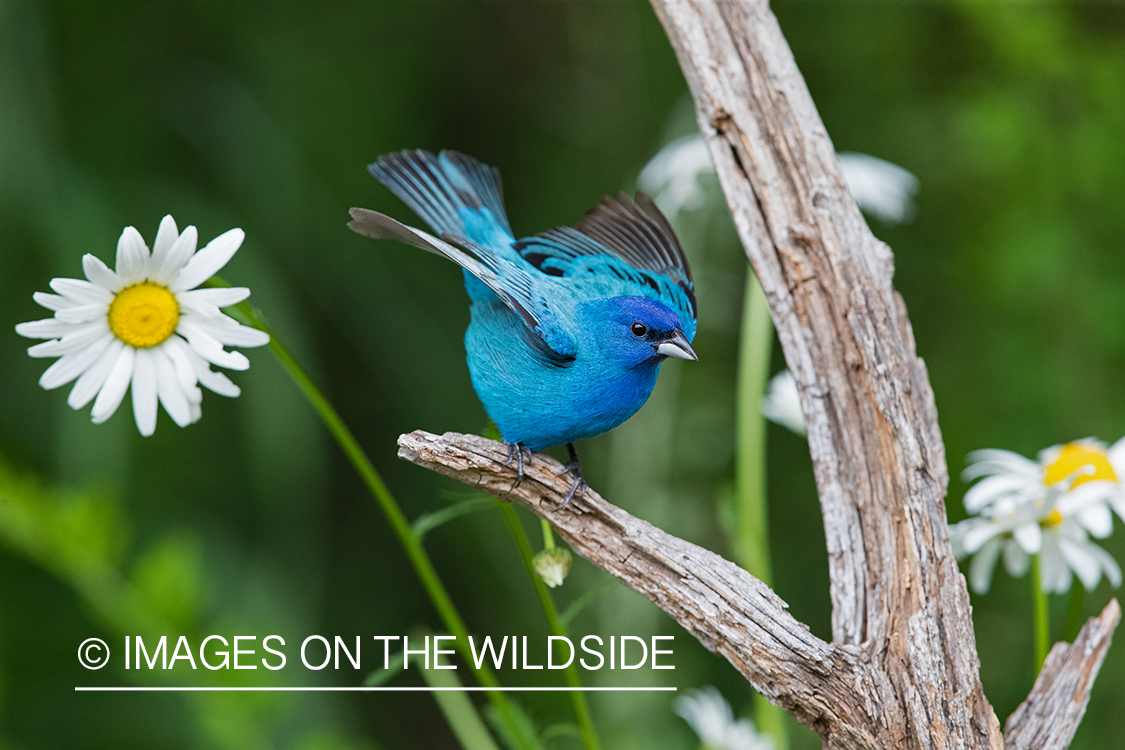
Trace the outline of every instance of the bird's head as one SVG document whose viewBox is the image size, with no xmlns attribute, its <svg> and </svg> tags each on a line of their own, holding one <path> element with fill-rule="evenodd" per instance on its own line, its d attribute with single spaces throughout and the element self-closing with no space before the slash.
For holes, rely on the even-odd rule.
<svg viewBox="0 0 1125 750">
<path fill-rule="evenodd" d="M 668 357 L 697 360 L 697 356 L 684 332 L 684 326 L 678 315 L 662 303 L 641 296 L 621 296 L 608 299 L 595 300 L 584 304 L 580 314 L 586 319 L 585 324 L 595 332 L 595 340 L 603 356 L 625 367 L 634 367 L 645 364 L 655 365 Z"/>
</svg>

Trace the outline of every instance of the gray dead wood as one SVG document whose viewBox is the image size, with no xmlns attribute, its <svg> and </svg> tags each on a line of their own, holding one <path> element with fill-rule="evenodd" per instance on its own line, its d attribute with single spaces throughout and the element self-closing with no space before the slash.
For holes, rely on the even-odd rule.
<svg viewBox="0 0 1125 750">
<path fill-rule="evenodd" d="M 613 573 L 665 609 L 712 650 L 725 656 L 765 695 L 821 734 L 825 748 L 1002 748 L 1006 741 L 981 685 L 967 590 L 949 544 L 944 503 L 948 475 L 932 391 L 923 362 L 917 356 L 905 305 L 892 287 L 893 257 L 888 247 L 872 235 L 840 177 L 835 151 L 774 17 L 765 2 L 737 0 L 652 0 L 679 60 L 696 105 L 697 116 L 746 253 L 765 291 L 788 364 L 798 383 L 818 488 L 829 554 L 834 645 L 813 639 L 764 585 L 712 553 L 663 533 L 591 494 L 559 514 L 549 512 L 569 483 L 543 475 L 560 468 L 548 458 L 536 457 L 516 500 L 552 521 L 576 551 Z M 1083 712 L 1055 710 L 1051 697 L 1080 673 L 1082 708 L 1119 614 L 1115 605 L 1084 633 L 1100 632 L 1100 649 L 1071 650 L 1053 673 L 1044 675 L 1010 727 L 1014 748 L 1035 727 L 1035 747 L 1066 747 Z M 500 446 L 464 436 L 402 436 L 403 457 L 497 493 L 512 483 Z"/>
<path fill-rule="evenodd" d="M 1028 698 L 1011 714 L 1005 725 L 1005 743 L 1008 750 L 1065 750 L 1086 710 L 1095 677 L 1109 648 L 1112 635 L 1122 614 L 1115 598 L 1103 610 L 1099 617 L 1090 619 L 1072 644 L 1056 643 L 1050 652 Z M 1058 726 L 1068 727 L 1070 732 L 1061 734 L 1054 729 Z"/>
<path fill-rule="evenodd" d="M 507 500 L 513 501 L 549 521 L 573 550 L 656 603 L 712 651 L 725 657 L 758 690 L 822 736 L 826 746 L 836 748 L 891 748 L 911 745 L 886 745 L 880 736 L 886 729 L 877 725 L 878 702 L 893 693 L 883 664 L 871 661 L 864 648 L 823 642 L 788 613 L 786 604 L 763 583 L 719 555 L 667 533 L 609 503 L 591 489 L 557 513 L 572 483 L 559 461 L 539 453 L 524 462 L 525 479 L 513 493 L 515 475 L 505 445 L 478 436 L 449 433 L 439 436 L 419 430 L 399 437 L 399 457 Z M 1089 620 L 1072 646 L 1057 643 L 1028 700 L 1008 720 L 1011 748 L 1066 748 L 1084 712 L 1094 680 L 1121 612 L 1114 599 L 1098 618 Z"/>
</svg>

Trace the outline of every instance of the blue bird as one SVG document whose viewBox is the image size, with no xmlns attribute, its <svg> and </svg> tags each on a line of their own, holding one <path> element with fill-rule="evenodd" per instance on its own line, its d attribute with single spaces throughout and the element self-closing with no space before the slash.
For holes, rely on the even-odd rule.
<svg viewBox="0 0 1125 750">
<path fill-rule="evenodd" d="M 523 453 L 565 444 L 571 457 L 566 469 L 575 477 L 562 509 L 585 484 L 573 442 L 604 433 L 626 421 L 646 402 L 654 387 L 661 363 L 668 357 L 697 360 L 691 345 L 696 329 L 696 305 L 689 265 L 671 226 L 647 195 L 606 197 L 575 227 L 560 227 L 516 240 L 504 211 L 499 171 L 459 152 L 410 150 L 379 157 L 368 170 L 418 215 L 437 236 L 364 208 L 352 208 L 351 230 L 376 239 L 393 239 L 442 256 L 462 266 L 472 317 L 464 339 L 472 385 L 509 449 L 508 463 L 517 460 L 517 486 L 522 477 Z"/>
</svg>

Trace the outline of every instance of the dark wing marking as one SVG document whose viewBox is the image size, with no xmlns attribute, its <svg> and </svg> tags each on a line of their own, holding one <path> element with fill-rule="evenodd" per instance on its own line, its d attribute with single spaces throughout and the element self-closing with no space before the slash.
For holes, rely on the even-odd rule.
<svg viewBox="0 0 1125 750">
<path fill-rule="evenodd" d="M 638 192 L 635 201 L 622 191 L 617 199 L 606 197 L 574 228 L 558 227 L 518 241 L 514 247 L 530 263 L 545 273 L 558 276 L 564 273 L 565 261 L 581 256 L 611 255 L 618 258 L 637 270 L 644 283 L 655 288 L 650 273 L 661 274 L 683 289 L 688 299 L 693 317 L 697 313 L 690 268 L 683 250 L 669 222 L 645 193 Z"/>
<path fill-rule="evenodd" d="M 683 250 L 671 226 L 650 198 L 642 192 L 638 192 L 635 201 L 622 191 L 616 201 L 608 196 L 577 225 L 577 230 L 593 238 L 638 269 L 667 274 L 673 269 L 678 270 L 686 281 L 691 282 L 691 273 Z"/>
</svg>

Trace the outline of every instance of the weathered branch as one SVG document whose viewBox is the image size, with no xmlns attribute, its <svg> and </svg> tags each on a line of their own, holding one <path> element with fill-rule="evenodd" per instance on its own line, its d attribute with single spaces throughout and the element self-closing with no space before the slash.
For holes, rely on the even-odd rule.
<svg viewBox="0 0 1125 750">
<path fill-rule="evenodd" d="M 872 688 L 859 666 L 857 647 L 828 644 L 812 635 L 807 627 L 788 614 L 787 605 L 761 581 L 713 552 L 673 536 L 611 504 L 589 489 L 556 514 L 572 483 L 561 464 L 544 454 L 534 454 L 524 465 L 525 478 L 516 492 L 509 492 L 515 482 L 514 468 L 505 465 L 508 450 L 500 443 L 475 436 L 450 433 L 440 436 L 417 431 L 399 437 L 400 457 L 519 504 L 551 522 L 560 536 L 578 553 L 655 602 L 711 650 L 724 656 L 762 693 L 822 734 L 851 739 L 840 746 L 873 747 L 864 727 L 868 719 L 863 710 L 865 695 Z"/>
<path fill-rule="evenodd" d="M 514 491 L 515 473 L 504 445 L 478 436 L 449 433 L 439 436 L 419 430 L 399 437 L 399 457 L 522 506 L 550 522 L 572 549 L 660 606 L 710 650 L 725 657 L 761 693 L 822 735 L 827 746 L 843 748 L 888 748 L 880 736 L 879 702 L 893 690 L 883 665 L 858 647 L 823 642 L 787 612 L 787 605 L 762 582 L 715 553 L 671 535 L 609 503 L 591 489 L 556 513 L 572 483 L 559 461 L 539 453 L 524 462 L 525 480 Z M 1090 618 L 1073 645 L 1055 644 L 1028 699 L 1008 718 L 1004 746 L 1010 750 L 1066 748 L 1084 713 L 1092 687 L 1121 614 L 1116 599 L 1111 601 L 1098 618 Z"/>
<path fill-rule="evenodd" d="M 1005 741 L 1007 750 L 1064 750 L 1069 744 L 1086 710 L 1094 681 L 1110 645 L 1112 635 L 1120 620 L 1121 612 L 1117 599 L 1112 599 L 1098 617 L 1089 619 L 1072 645 L 1057 642 L 1050 652 L 1028 698 L 1014 711 L 1005 724 Z"/>
<path fill-rule="evenodd" d="M 917 355 L 904 304 L 892 287 L 893 258 L 889 249 L 871 234 L 840 176 L 834 150 L 780 29 L 765 0 L 652 0 L 680 62 L 696 104 L 697 117 L 746 252 L 766 294 L 789 367 L 799 384 L 829 552 L 834 645 L 812 638 L 765 586 L 712 553 L 676 539 L 606 503 L 592 493 L 562 513 L 550 513 L 567 485 L 545 473 L 559 467 L 538 456 L 531 464 L 519 501 L 552 521 L 575 549 L 651 598 L 713 650 L 726 656 L 761 692 L 822 734 L 825 748 L 1001 748 L 1004 742 L 995 713 L 982 692 L 968 593 L 949 544 L 944 501 L 948 475 L 933 397 L 924 365 Z M 1063 747 L 1070 741 L 1117 616 L 1113 614 L 1087 627 L 1083 646 L 1060 651 L 1020 715 L 1009 722 L 1012 748 L 1035 730 L 1037 747 Z M 416 433 L 401 438 L 405 457 L 495 493 L 507 491 L 511 474 L 497 464 L 505 455 L 497 445 L 460 435 L 437 438 Z M 1081 685 L 1076 708 L 1063 710 L 1057 698 L 1072 683 Z"/>
</svg>

